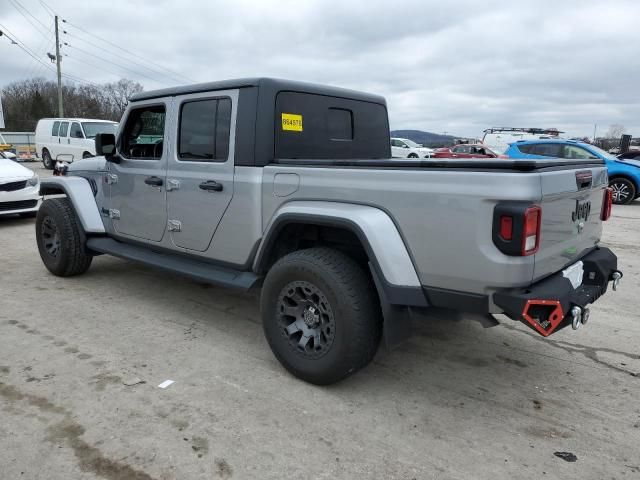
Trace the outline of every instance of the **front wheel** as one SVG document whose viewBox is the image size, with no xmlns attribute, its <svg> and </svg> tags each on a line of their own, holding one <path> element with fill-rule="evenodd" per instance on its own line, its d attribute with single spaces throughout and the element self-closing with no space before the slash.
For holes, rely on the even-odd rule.
<svg viewBox="0 0 640 480">
<path fill-rule="evenodd" d="M 354 373 L 368 364 L 374 356 L 380 341 L 382 330 L 382 319 L 378 300 L 371 280 L 354 260 L 338 251 L 327 248 L 312 248 L 294 252 L 280 259 L 267 274 L 261 296 L 261 308 L 264 332 L 272 351 L 285 368 L 298 378 L 314 384 L 324 385 L 336 382 Z"/>
<path fill-rule="evenodd" d="M 613 204 L 628 204 L 636 198 L 636 188 L 634 184 L 629 180 L 625 178 L 619 177 L 610 179 L 609 185 L 613 190 Z"/>
<path fill-rule="evenodd" d="M 94 156 L 89 152 L 84 152 L 82 156 L 83 159 L 91 158 Z"/>
<path fill-rule="evenodd" d="M 68 198 L 55 198 L 45 200 L 38 211 L 36 219 L 36 238 L 39 252 L 42 260 L 48 270 L 55 275 L 64 277 L 82 274 L 89 268 L 93 257 L 85 252 L 85 236 L 74 210 Z"/>
<path fill-rule="evenodd" d="M 42 157 L 43 165 L 45 169 L 51 170 L 54 168 L 54 164 L 51 156 L 48 150 L 44 149 L 42 152 Z"/>
</svg>

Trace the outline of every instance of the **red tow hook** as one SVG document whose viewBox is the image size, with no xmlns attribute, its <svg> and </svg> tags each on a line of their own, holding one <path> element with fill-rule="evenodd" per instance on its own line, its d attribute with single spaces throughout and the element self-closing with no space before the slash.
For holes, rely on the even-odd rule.
<svg viewBox="0 0 640 480">
<path fill-rule="evenodd" d="M 539 333 L 547 338 L 558 326 L 563 320 L 565 316 L 560 302 L 556 300 L 528 300 L 523 309 L 522 314 L 523 319 Z M 536 318 L 544 318 L 539 320 Z"/>
</svg>

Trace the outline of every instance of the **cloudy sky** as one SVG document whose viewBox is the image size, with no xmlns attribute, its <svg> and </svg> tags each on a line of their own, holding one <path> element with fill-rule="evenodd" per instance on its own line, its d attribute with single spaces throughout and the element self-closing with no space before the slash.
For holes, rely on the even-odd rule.
<svg viewBox="0 0 640 480">
<path fill-rule="evenodd" d="M 64 18 L 63 72 L 86 81 L 101 83 L 125 77 L 139 81 L 148 89 L 184 83 L 250 76 L 271 76 L 331 84 L 382 94 L 387 97 L 392 129 L 408 128 L 480 137 L 482 130 L 490 126 L 556 127 L 573 135 L 592 136 L 595 123 L 601 135 L 613 124 L 623 124 L 628 132 L 640 137 L 640 0 L 471 1 L 283 0 L 192 0 L 188 1 L 136 0 L 83 1 L 61 0 L 0 0 L 0 29 L 9 31 L 48 66 L 39 63 L 5 37 L 0 37 L 0 86 L 34 75 L 55 79 L 55 73 L 45 53 L 53 50 L 52 11 Z"/>
</svg>

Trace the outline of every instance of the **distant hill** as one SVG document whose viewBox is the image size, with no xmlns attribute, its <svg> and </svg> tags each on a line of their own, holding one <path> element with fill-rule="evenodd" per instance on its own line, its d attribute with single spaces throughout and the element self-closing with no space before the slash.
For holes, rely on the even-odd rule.
<svg viewBox="0 0 640 480">
<path fill-rule="evenodd" d="M 460 137 L 456 137 L 448 135 L 444 135 L 428 132 L 417 130 L 395 130 L 390 132 L 392 137 L 406 138 L 428 147 L 433 146 L 440 146 L 453 145 L 455 139 Z"/>
</svg>

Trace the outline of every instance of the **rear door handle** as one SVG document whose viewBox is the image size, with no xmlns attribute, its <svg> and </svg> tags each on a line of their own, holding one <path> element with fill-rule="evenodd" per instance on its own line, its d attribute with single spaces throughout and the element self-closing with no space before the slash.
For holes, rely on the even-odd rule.
<svg viewBox="0 0 640 480">
<path fill-rule="evenodd" d="M 144 181 L 145 184 L 157 187 L 163 186 L 163 182 L 162 178 L 155 176 L 150 176 L 152 177 L 147 177 Z"/>
<path fill-rule="evenodd" d="M 223 190 L 223 185 L 217 182 L 212 180 L 208 180 L 203 182 L 199 184 L 199 188 L 203 190 L 210 191 L 214 191 L 219 192 Z"/>
</svg>

